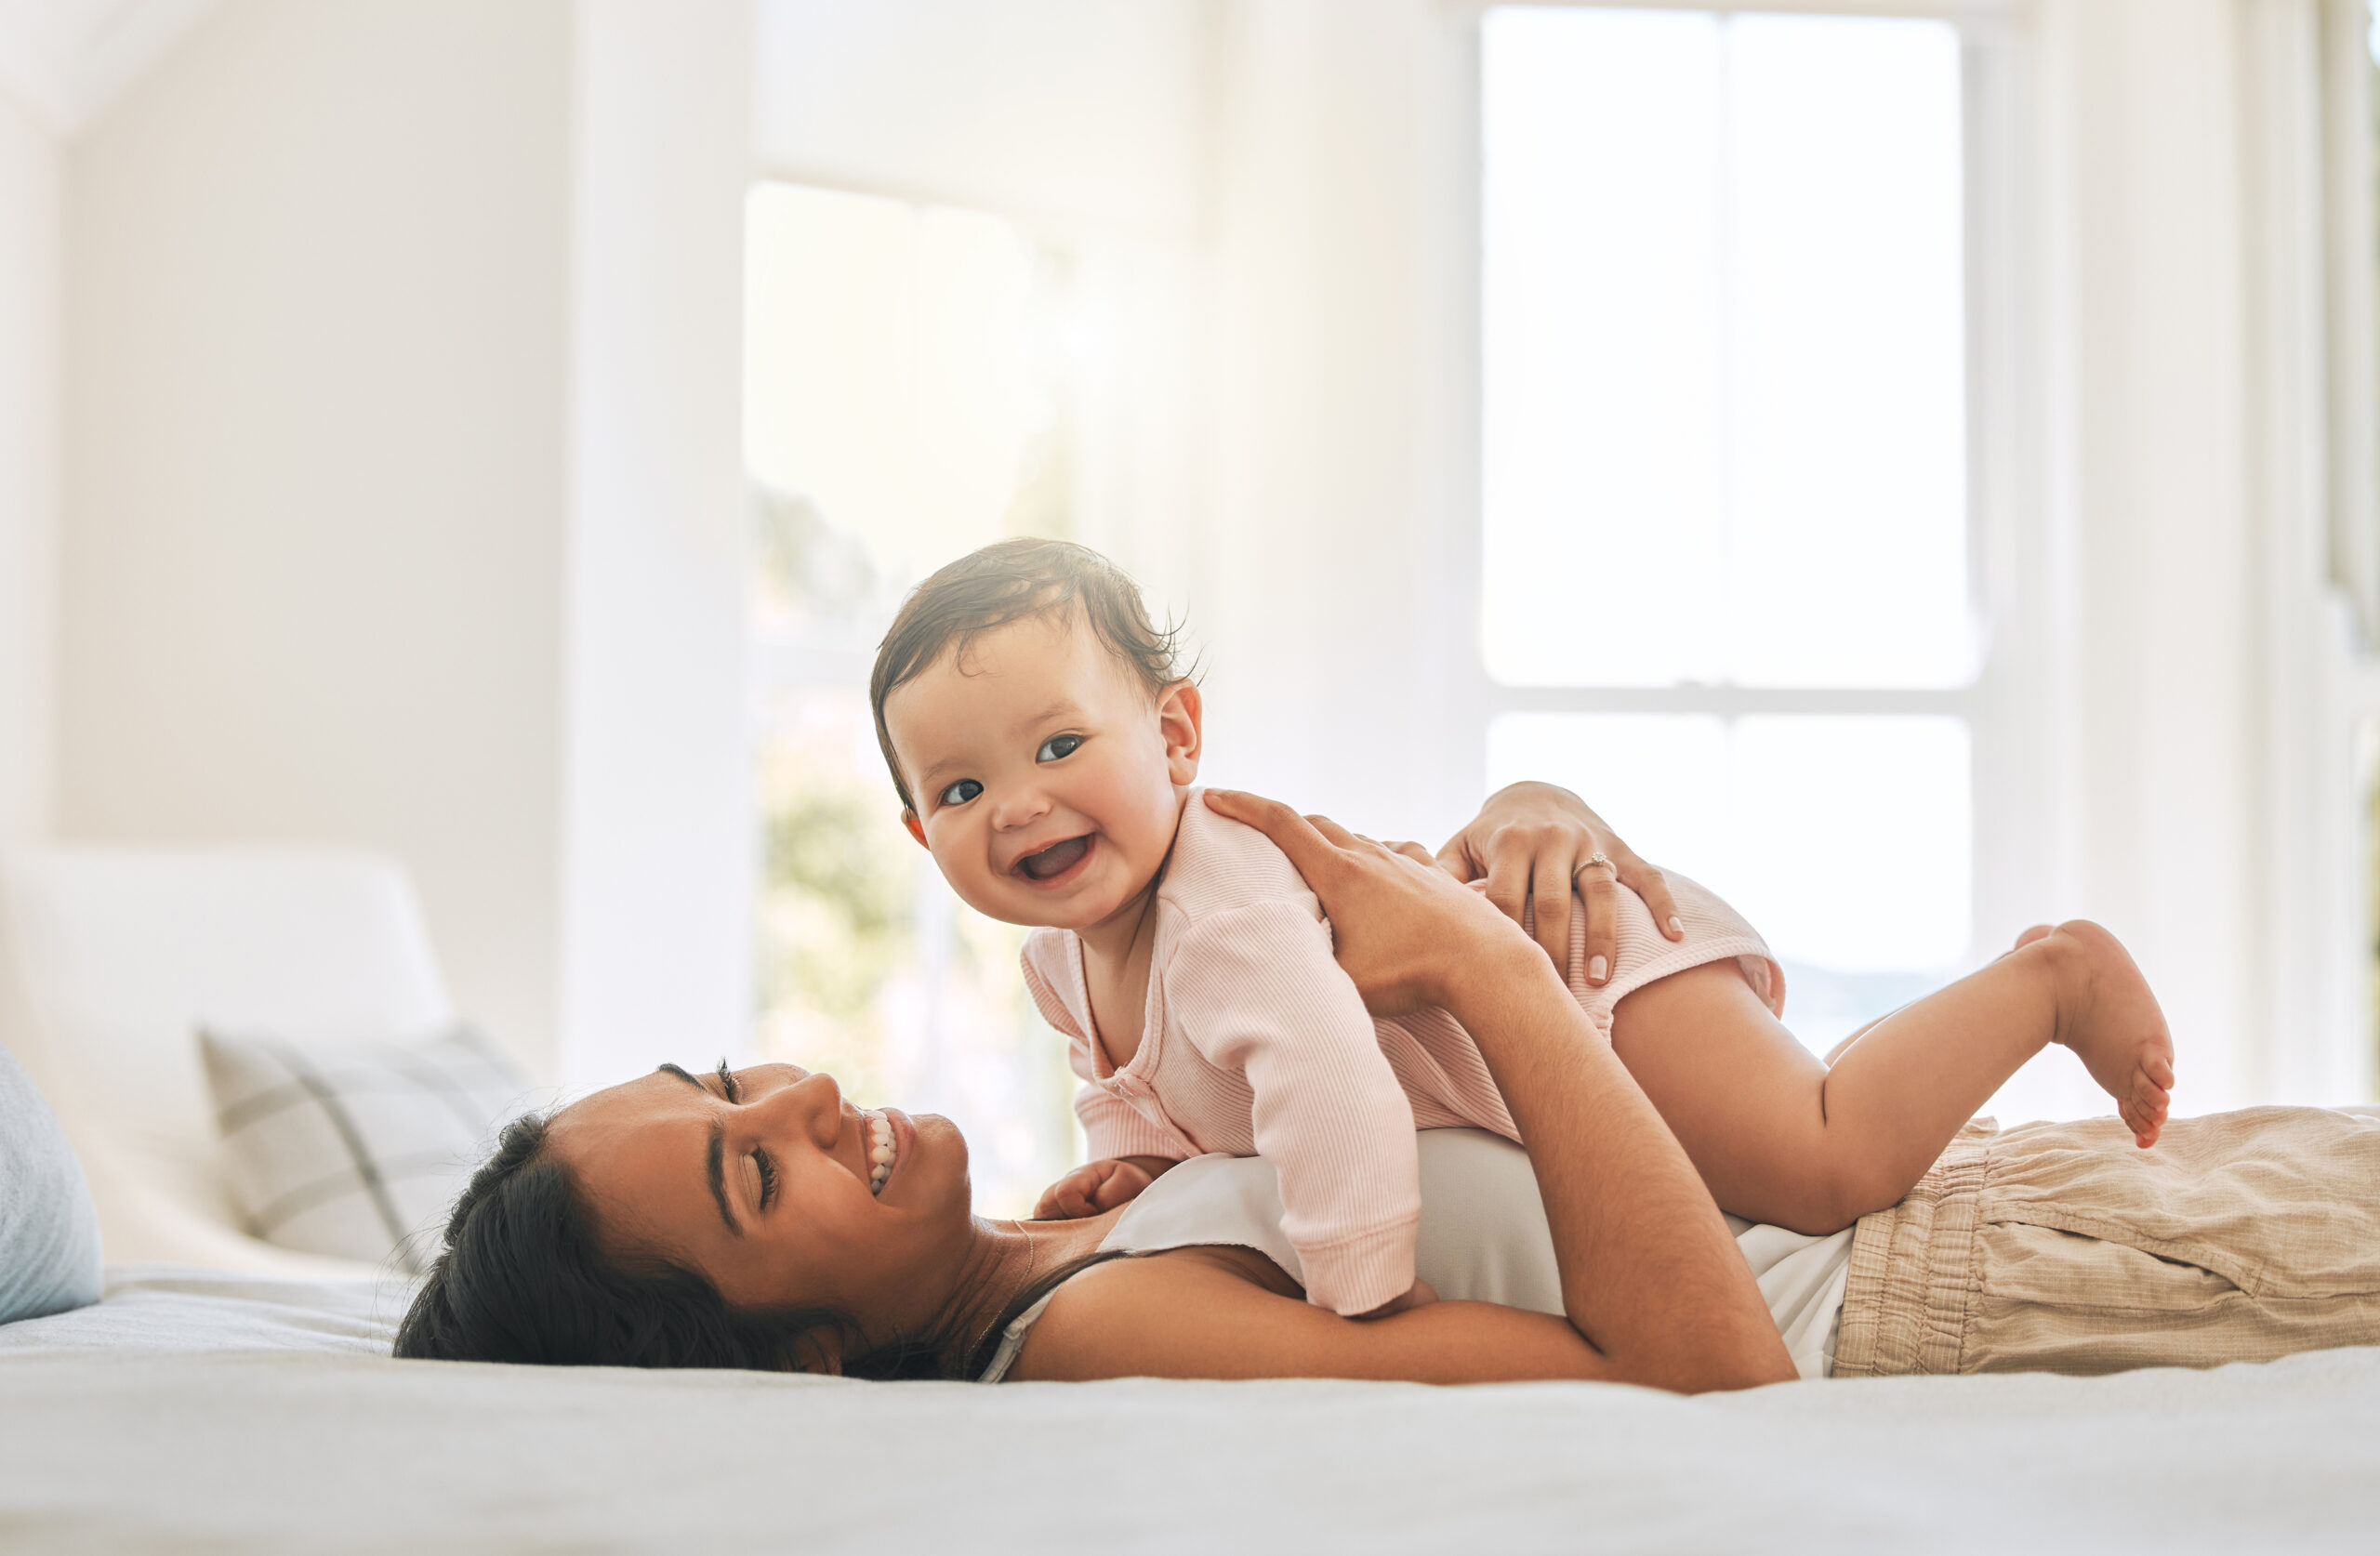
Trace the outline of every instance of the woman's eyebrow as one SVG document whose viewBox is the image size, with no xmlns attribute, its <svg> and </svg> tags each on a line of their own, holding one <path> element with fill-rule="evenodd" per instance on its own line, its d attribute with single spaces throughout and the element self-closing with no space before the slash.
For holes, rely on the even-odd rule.
<svg viewBox="0 0 2380 1556">
<path fill-rule="evenodd" d="M 734 1214 L 724 1184 L 723 1167 L 724 1128 L 715 1116 L 710 1125 L 707 1154 L 707 1174 L 708 1185 L 723 1221 L 732 1235 L 740 1238 L 745 1233 Z"/>
<path fill-rule="evenodd" d="M 739 1238 L 745 1234 L 734 1215 L 723 1182 L 724 1128 L 715 1116 L 710 1123 L 706 1156 L 706 1178 L 722 1220 L 731 1234 Z M 687 1071 L 671 1062 L 664 1062 L 655 1072 L 673 1075 L 709 1097 L 717 1095 Z"/>
</svg>

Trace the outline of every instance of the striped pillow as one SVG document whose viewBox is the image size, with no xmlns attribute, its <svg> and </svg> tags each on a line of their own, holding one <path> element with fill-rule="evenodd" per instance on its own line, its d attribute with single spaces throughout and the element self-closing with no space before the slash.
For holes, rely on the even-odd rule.
<svg viewBox="0 0 2380 1556">
<path fill-rule="evenodd" d="M 458 1026 L 422 1040 L 301 1043 L 275 1036 L 201 1030 L 199 1038 L 224 1141 L 228 1182 L 234 1204 L 255 1235 L 282 1246 L 423 1272 L 434 1255 L 445 1213 L 505 1120 L 532 1102 L 527 1079 L 493 1044 L 471 1027 Z"/>
</svg>

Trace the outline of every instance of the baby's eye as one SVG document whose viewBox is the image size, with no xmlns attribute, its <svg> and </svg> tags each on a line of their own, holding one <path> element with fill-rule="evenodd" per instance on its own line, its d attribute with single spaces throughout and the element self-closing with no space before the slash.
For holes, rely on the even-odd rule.
<svg viewBox="0 0 2380 1556">
<path fill-rule="evenodd" d="M 1070 755 L 1083 744 L 1083 738 L 1078 734 L 1066 733 L 1054 736 L 1044 742 L 1037 751 L 1035 759 L 1038 762 L 1053 761 Z"/>
<path fill-rule="evenodd" d="M 983 786 L 980 782 L 971 779 L 957 781 L 944 790 L 940 797 L 941 803 L 947 806 L 963 805 L 983 793 Z"/>
</svg>

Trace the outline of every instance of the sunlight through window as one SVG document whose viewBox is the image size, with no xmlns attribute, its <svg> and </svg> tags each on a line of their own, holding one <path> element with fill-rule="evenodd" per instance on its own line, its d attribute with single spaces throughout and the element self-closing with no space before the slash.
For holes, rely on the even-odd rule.
<svg viewBox="0 0 2380 1556">
<path fill-rule="evenodd" d="M 1489 780 L 1548 777 L 1593 796 L 1644 853 L 1692 875 L 1737 903 L 1788 963 L 1795 1031 L 1816 1048 L 1911 996 L 1969 956 L 1973 917 L 1970 732 L 1962 711 L 1923 701 L 1971 685 L 1981 666 L 1968 562 L 1961 43 L 1949 23 L 1891 19 L 1501 6 L 1484 19 L 1482 642 L 1488 676 L 1534 698 L 1489 725 Z"/>
</svg>

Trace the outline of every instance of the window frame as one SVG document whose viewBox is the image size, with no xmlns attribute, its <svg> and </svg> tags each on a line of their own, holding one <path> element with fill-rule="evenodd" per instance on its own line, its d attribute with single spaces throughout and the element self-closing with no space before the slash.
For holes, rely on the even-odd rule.
<svg viewBox="0 0 2380 1556">
<path fill-rule="evenodd" d="M 1503 713 L 1670 713 L 1737 719 L 1765 715 L 1946 716 L 1966 723 L 1971 749 L 1971 962 L 1977 961 L 2061 892 L 2060 846 L 2073 824 L 2059 768 L 2063 739 L 2049 693 L 2058 644 L 2072 629 L 2057 578 L 2070 575 L 2071 517 L 2049 498 L 2048 379 L 2036 236 L 2041 228 L 2027 117 L 2032 66 L 2023 7 L 2013 0 L 1456 0 L 1448 7 L 1450 188 L 1446 192 L 1461 237 L 1446 266 L 1450 347 L 1442 413 L 1451 429 L 1447 529 L 1439 549 L 1418 559 L 1457 650 L 1446 697 L 1446 790 L 1476 795 L 1485 788 L 1488 725 Z M 1968 587 L 1981 639 L 1974 679 L 1948 688 L 1808 688 L 1695 684 L 1662 687 L 1508 686 L 1488 675 L 1484 655 L 1484 170 L 1481 20 L 1495 6 L 1517 2 L 1551 7 L 1906 18 L 1947 21 L 1958 29 L 1962 58 L 1968 460 Z M 1610 819 L 1625 837 L 1627 817 Z"/>
</svg>

